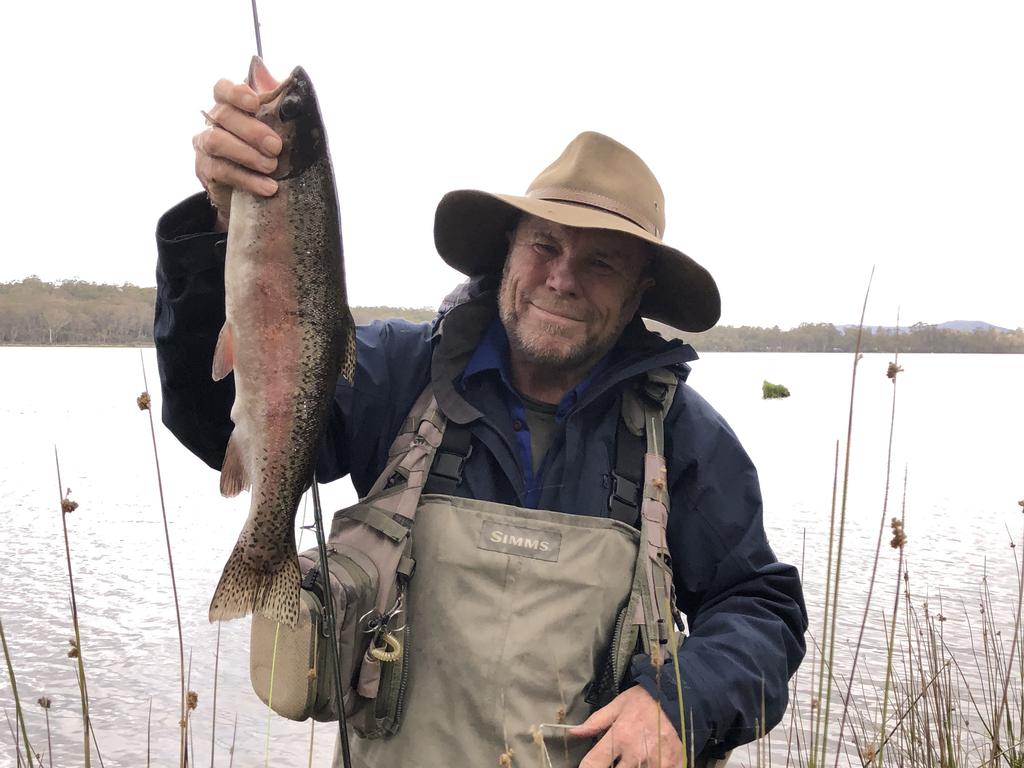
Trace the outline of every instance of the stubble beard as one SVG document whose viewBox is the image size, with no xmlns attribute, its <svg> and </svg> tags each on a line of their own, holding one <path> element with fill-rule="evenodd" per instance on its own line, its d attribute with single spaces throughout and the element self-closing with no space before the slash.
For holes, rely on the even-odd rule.
<svg viewBox="0 0 1024 768">
<path fill-rule="evenodd" d="M 582 338 L 574 341 L 566 331 L 565 327 L 555 323 L 533 322 L 531 328 L 524 328 L 520 310 L 526 306 L 525 301 L 521 303 L 516 294 L 516 290 L 506 271 L 502 278 L 499 293 L 499 315 L 508 337 L 511 348 L 531 363 L 548 367 L 554 372 L 569 372 L 591 367 L 612 347 L 617 337 L 610 339 L 595 338 L 585 330 Z"/>
</svg>

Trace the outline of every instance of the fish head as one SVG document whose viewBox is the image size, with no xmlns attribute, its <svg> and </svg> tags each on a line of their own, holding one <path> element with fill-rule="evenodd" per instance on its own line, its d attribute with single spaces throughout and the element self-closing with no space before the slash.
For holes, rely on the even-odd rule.
<svg viewBox="0 0 1024 768">
<path fill-rule="evenodd" d="M 250 70 L 249 82 L 258 92 L 260 105 L 255 117 L 274 130 L 282 138 L 283 148 L 278 158 L 278 167 L 271 177 L 279 181 L 297 176 L 327 155 L 327 140 L 315 91 L 311 79 L 302 67 L 296 67 L 284 81 L 277 83 L 268 73 L 261 60 L 254 57 Z"/>
</svg>

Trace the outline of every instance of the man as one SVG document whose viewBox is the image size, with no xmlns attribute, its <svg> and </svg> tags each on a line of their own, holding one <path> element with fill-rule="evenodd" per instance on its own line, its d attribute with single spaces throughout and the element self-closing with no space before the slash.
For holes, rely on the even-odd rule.
<svg viewBox="0 0 1024 768">
<path fill-rule="evenodd" d="M 540 520 L 584 521 L 637 510 L 638 498 L 623 490 L 620 457 L 628 437 L 621 428 L 627 392 L 658 371 L 670 371 L 675 392 L 663 421 L 669 508 L 667 538 L 677 607 L 687 616 L 690 633 L 678 654 L 684 709 L 681 713 L 673 673 L 636 654 L 624 689 L 567 735 L 583 747 L 581 766 L 682 764 L 681 725 L 688 752 L 709 761 L 779 722 L 787 704 L 787 682 L 804 655 L 805 612 L 796 569 L 777 562 L 764 535 L 756 471 L 726 423 L 685 381 L 696 355 L 688 345 L 664 340 L 643 328 L 641 314 L 687 332 L 706 330 L 719 319 L 718 289 L 706 269 L 663 242 L 664 204 L 661 188 L 647 166 L 626 147 L 596 133 L 577 137 L 522 197 L 463 190 L 446 195 L 437 209 L 434 238 L 442 259 L 471 278 L 431 324 L 381 321 L 358 329 L 358 371 L 352 386 L 341 380 L 319 460 L 319 477 L 327 481 L 348 473 L 361 497 L 373 486 L 388 460 L 388 448 L 420 393 L 428 386 L 449 423 L 460 425 L 465 442 L 453 472 L 437 481 L 444 494 L 519 510 Z M 220 468 L 231 425 L 232 382 L 210 380 L 210 362 L 223 315 L 223 240 L 232 186 L 271 196 L 280 138 L 252 116 L 257 100 L 251 88 L 222 80 L 215 86 L 211 126 L 194 138 L 197 176 L 207 191 L 168 211 L 158 226 L 158 293 L 155 330 L 164 396 L 164 421 L 182 442 L 214 468 Z M 390 739 L 398 750 L 363 758 L 362 766 L 462 764 L 457 723 L 444 733 L 446 719 L 431 721 L 438 740 L 452 739 L 450 749 L 422 743 L 408 746 L 430 714 L 423 698 L 428 683 L 446 692 L 436 705 L 469 705 L 466 718 L 497 705 L 473 697 L 497 674 L 465 659 L 461 671 L 429 678 L 432 660 L 412 662 L 421 681 L 404 716 L 413 722 Z M 560 633 L 557 620 L 539 628 L 561 659 L 550 675 L 550 687 L 562 687 L 561 665 L 596 668 L 591 649 Z M 551 569 L 559 592 L 585 587 L 556 580 L 575 575 L 572 562 Z M 586 690 L 560 691 L 578 709 Z M 479 729 L 504 728 L 485 713 Z M 504 585 L 515 598 L 527 588 Z M 482 658 L 505 651 L 489 646 Z M 464 674 L 472 685 L 451 682 Z"/>
</svg>

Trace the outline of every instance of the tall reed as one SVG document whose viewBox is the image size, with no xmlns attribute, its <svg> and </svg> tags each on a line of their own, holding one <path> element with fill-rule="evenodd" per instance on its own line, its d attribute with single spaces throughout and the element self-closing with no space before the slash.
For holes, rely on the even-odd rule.
<svg viewBox="0 0 1024 768">
<path fill-rule="evenodd" d="M 137 399 L 138 408 L 147 412 L 149 422 L 157 479 L 157 483 L 169 566 L 179 645 L 180 697 L 179 741 L 179 767 L 185 768 L 187 760 L 187 714 L 188 708 L 185 674 L 184 643 L 179 600 L 175 575 L 171 542 L 156 438 L 144 358 L 140 348 L 140 361 L 145 389 Z"/>
<path fill-rule="evenodd" d="M 86 677 L 72 566 L 67 520 L 67 516 L 78 508 L 78 503 L 69 499 L 70 489 L 65 490 L 61 478 L 58 450 L 55 445 L 54 452 L 60 499 L 61 517 L 69 582 L 71 611 L 74 631 L 74 637 L 70 642 L 71 647 L 68 653 L 69 657 L 77 660 L 78 682 L 82 709 L 84 762 L 85 768 L 91 768 L 91 754 L 90 737 L 91 733 L 87 681 Z"/>
<path fill-rule="evenodd" d="M 894 360 L 888 367 L 886 374 L 892 385 L 892 392 L 883 499 L 876 543 L 862 617 L 853 654 L 847 687 L 843 699 L 843 706 L 837 739 L 841 744 L 848 716 L 851 693 L 866 627 L 871 607 L 888 510 L 897 399 L 897 374 L 902 371 L 898 364 L 898 350 Z M 834 766 L 838 768 L 841 751 L 837 749 Z M 899 331 L 899 317 L 897 313 L 897 339 Z"/>
<path fill-rule="evenodd" d="M 15 706 L 15 718 L 23 735 L 27 762 L 30 767 L 32 764 L 32 751 L 24 718 L 24 713 L 20 701 L 14 669 L 3 626 L 2 619 L 0 619 L 0 641 L 3 651 Z M 21 761 L 19 750 L 18 755 L 19 765 Z M 15 740 L 17 745 L 17 736 L 15 732 Z"/>
</svg>

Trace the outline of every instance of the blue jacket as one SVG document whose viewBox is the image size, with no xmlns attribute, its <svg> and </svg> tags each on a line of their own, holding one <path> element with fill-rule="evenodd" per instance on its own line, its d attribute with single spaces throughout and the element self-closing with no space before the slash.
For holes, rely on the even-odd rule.
<svg viewBox="0 0 1024 768">
<path fill-rule="evenodd" d="M 788 681 L 804 655 L 805 608 L 797 569 L 777 561 L 764 534 L 760 491 L 755 469 L 727 422 L 685 382 L 696 353 L 688 345 L 652 334 L 636 319 L 594 377 L 564 400 L 558 415 L 562 428 L 554 439 L 536 479 L 524 463 L 510 392 L 499 365 L 462 376 L 496 314 L 492 280 L 472 282 L 444 306 L 433 324 L 415 324 L 395 319 L 357 328 L 358 366 L 353 386 L 340 379 L 317 466 L 322 482 L 349 475 L 360 497 L 366 493 L 384 467 L 389 446 L 418 394 L 431 382 L 440 406 L 450 420 L 469 424 L 474 444 L 458 492 L 466 497 L 596 516 L 606 516 L 622 391 L 628 381 L 657 366 L 674 370 L 681 381 L 666 420 L 665 444 L 671 505 L 667 532 L 679 609 L 686 615 L 690 631 L 680 655 L 686 727 L 696 754 L 714 755 L 756 738 L 761 717 L 769 728 L 780 722 L 788 701 Z M 213 213 L 201 195 L 188 199 L 164 215 L 159 224 L 155 334 L 163 395 L 163 422 L 188 449 L 219 470 L 232 425 L 228 416 L 234 393 L 232 377 L 213 383 L 210 373 L 213 350 L 224 318 L 223 237 L 210 233 Z M 671 674 L 657 681 L 648 658 L 637 655 L 632 666 L 633 679 L 657 697 L 677 727 L 681 720 Z"/>
</svg>

